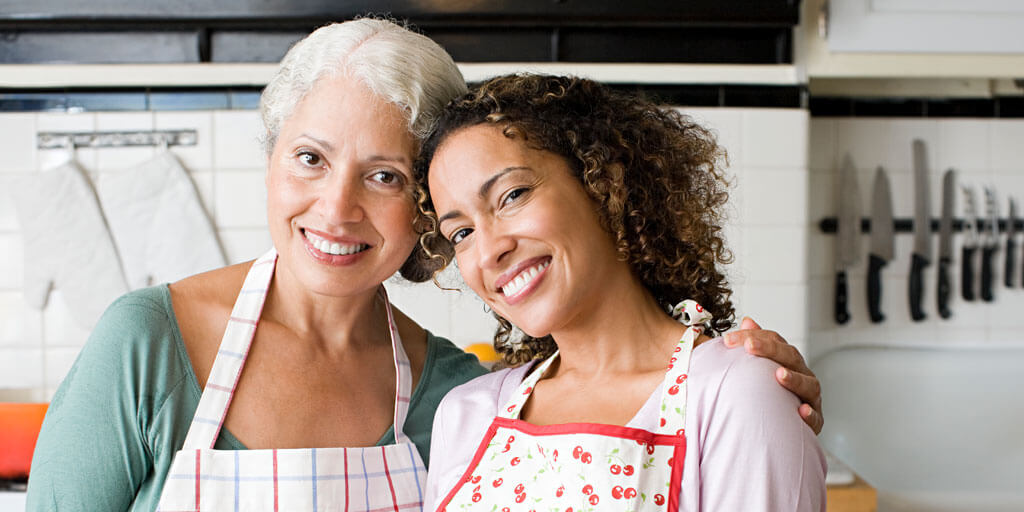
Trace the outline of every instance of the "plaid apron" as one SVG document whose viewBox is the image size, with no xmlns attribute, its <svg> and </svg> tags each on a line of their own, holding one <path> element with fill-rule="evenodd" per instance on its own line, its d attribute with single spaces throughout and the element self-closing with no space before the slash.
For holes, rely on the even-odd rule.
<svg viewBox="0 0 1024 512">
<path fill-rule="evenodd" d="M 156 510 L 163 512 L 236 511 L 381 511 L 420 510 L 426 469 L 416 448 L 400 427 L 404 425 L 411 394 L 411 370 L 383 289 L 396 367 L 396 396 L 394 420 L 396 444 L 383 446 L 293 449 L 219 450 L 213 448 L 225 418 L 258 323 L 277 260 L 277 252 L 273 248 L 252 265 L 237 299 L 213 366 L 182 449 L 176 453 Z"/>
<path fill-rule="evenodd" d="M 658 428 L 653 432 L 616 425 L 578 423 L 536 426 L 517 418 L 538 381 L 558 355 L 554 355 L 532 371 L 493 421 L 466 472 L 442 503 L 438 510 L 459 511 L 616 511 L 677 511 L 686 449 L 685 426 L 687 373 L 691 351 L 702 325 L 712 317 L 694 301 L 683 301 L 674 310 L 689 327 L 676 347 L 663 382 Z"/>
</svg>

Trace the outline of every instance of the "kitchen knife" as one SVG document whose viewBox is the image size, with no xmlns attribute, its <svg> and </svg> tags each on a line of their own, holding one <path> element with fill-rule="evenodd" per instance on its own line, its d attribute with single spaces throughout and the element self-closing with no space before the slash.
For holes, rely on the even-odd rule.
<svg viewBox="0 0 1024 512">
<path fill-rule="evenodd" d="M 948 318 L 952 315 L 949 306 L 949 300 L 951 293 L 951 284 L 949 272 L 949 267 L 952 261 L 952 230 L 955 193 L 955 172 L 950 168 L 944 173 L 943 182 L 940 227 L 937 294 L 937 304 L 940 317 Z"/>
<path fill-rule="evenodd" d="M 999 247 L 998 207 L 996 201 L 995 191 L 987 186 L 985 190 L 987 224 L 983 238 L 982 251 L 981 286 L 981 296 L 984 301 L 991 303 L 994 299 L 994 260 Z"/>
<path fill-rule="evenodd" d="M 974 301 L 976 297 L 974 281 L 974 271 L 975 265 L 974 261 L 978 246 L 977 219 L 975 196 L 973 188 L 964 186 L 963 189 L 965 206 L 964 213 L 964 223 L 963 227 L 964 239 L 962 247 L 961 270 L 961 285 L 962 297 L 967 301 Z"/>
<path fill-rule="evenodd" d="M 1007 221 L 1007 235 L 1004 274 L 1004 282 L 1005 286 L 1010 288 L 1014 287 L 1015 263 L 1015 251 L 1016 223 L 1017 219 L 1016 204 L 1013 198 L 1009 198 L 1009 213 Z"/>
<path fill-rule="evenodd" d="M 923 289 L 923 277 L 924 269 L 932 262 L 930 200 L 929 183 L 926 149 L 923 141 L 916 139 L 912 143 L 914 174 L 914 246 L 912 257 L 909 281 L 909 300 L 911 316 L 914 321 L 921 321 L 925 319 L 926 315 L 922 307 Z"/>
<path fill-rule="evenodd" d="M 838 208 L 835 253 L 836 287 L 835 294 L 835 319 L 838 324 L 846 324 L 850 318 L 848 303 L 848 286 L 846 270 L 858 261 L 860 252 L 860 198 L 855 168 L 851 157 L 846 155 L 841 166 L 836 195 Z"/>
<path fill-rule="evenodd" d="M 868 273 L 867 277 L 868 305 L 871 321 L 877 323 L 883 321 L 885 317 L 881 310 L 881 270 L 894 256 L 894 226 L 889 179 L 884 169 L 880 166 L 876 171 L 873 184 L 871 214 L 871 229 Z"/>
</svg>

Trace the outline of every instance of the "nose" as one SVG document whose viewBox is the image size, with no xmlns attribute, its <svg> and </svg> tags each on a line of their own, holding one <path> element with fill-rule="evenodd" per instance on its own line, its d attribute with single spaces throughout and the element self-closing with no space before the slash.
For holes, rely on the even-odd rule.
<svg viewBox="0 0 1024 512">
<path fill-rule="evenodd" d="M 317 203 L 325 220 L 332 224 L 341 224 L 359 222 L 365 217 L 365 211 L 363 203 L 365 197 L 358 183 L 339 172 L 334 179 L 326 180 L 319 192 Z"/>
<path fill-rule="evenodd" d="M 476 237 L 475 246 L 482 269 L 497 270 L 503 265 L 505 259 L 516 247 L 515 238 L 498 224 L 492 224 L 487 226 L 477 226 L 474 234 Z"/>
</svg>

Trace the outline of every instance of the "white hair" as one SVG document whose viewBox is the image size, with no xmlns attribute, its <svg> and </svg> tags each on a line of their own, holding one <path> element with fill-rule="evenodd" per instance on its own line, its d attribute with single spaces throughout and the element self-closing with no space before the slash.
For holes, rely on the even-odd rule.
<svg viewBox="0 0 1024 512">
<path fill-rule="evenodd" d="M 261 141 L 266 154 L 271 153 L 282 125 L 320 77 L 344 72 L 358 79 L 375 94 L 400 107 L 405 113 L 410 132 L 421 140 L 428 134 L 436 118 L 449 101 L 467 91 L 463 77 L 451 57 L 436 42 L 388 19 L 367 17 L 321 27 L 294 45 L 283 58 L 276 73 L 261 94 L 260 109 L 265 131 Z"/>
</svg>

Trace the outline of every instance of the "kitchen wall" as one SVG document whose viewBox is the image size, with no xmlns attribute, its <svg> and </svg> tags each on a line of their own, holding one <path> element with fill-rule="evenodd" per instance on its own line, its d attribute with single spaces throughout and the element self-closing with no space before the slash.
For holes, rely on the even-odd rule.
<svg viewBox="0 0 1024 512">
<path fill-rule="evenodd" d="M 757 108 L 705 108 L 685 110 L 718 132 L 722 144 L 728 149 L 734 181 L 727 236 L 736 261 L 729 269 L 738 316 L 750 314 L 765 327 L 782 332 L 791 343 L 807 350 L 807 225 L 809 202 L 807 149 L 809 118 L 806 110 Z M 259 121 L 255 109 L 234 110 L 53 113 L 48 112 L 0 113 L 0 190 L 11 191 L 10 178 L 14 175 L 39 172 L 67 160 L 67 150 L 36 150 L 36 132 L 45 131 L 143 130 L 188 128 L 197 130 L 199 143 L 192 147 L 172 147 L 193 178 L 231 263 L 245 261 L 259 255 L 271 244 L 266 231 L 263 159 L 256 143 Z M 71 320 L 58 289 L 54 290 L 44 311 L 30 308 L 22 298 L 22 233 L 9 197 L 0 193 L 0 340 L 0 393 L 8 400 L 46 400 L 52 395 L 88 337 L 88 330 Z M 394 302 L 432 331 L 450 337 L 460 345 L 489 340 L 494 324 L 470 291 L 442 291 L 430 284 L 414 285 L 396 280 L 387 284 Z M 133 166 L 156 154 L 154 148 L 77 149 L 76 158 L 89 173 L 130 172 Z M 443 284 L 458 288 L 457 272 L 450 268 L 442 277 Z M 828 168 L 821 164 L 812 178 L 821 180 Z M 810 251 L 817 265 L 819 251 Z"/>
<path fill-rule="evenodd" d="M 862 258 L 849 274 L 852 322 L 840 327 L 833 321 L 834 289 L 834 236 L 818 230 L 820 218 L 836 215 L 835 184 L 838 166 L 845 153 L 850 155 L 856 165 L 864 215 L 869 215 L 872 182 L 876 166 L 883 166 L 890 175 L 895 217 L 910 218 L 914 215 L 911 142 L 915 137 L 925 141 L 930 165 L 932 216 L 937 219 L 941 213 L 942 173 L 951 167 L 958 171 L 958 184 L 974 186 L 980 214 L 984 214 L 984 185 L 996 188 L 1000 217 L 1008 216 L 1008 196 L 1014 196 L 1020 208 L 1024 193 L 1024 175 L 1021 171 L 1024 119 L 948 118 L 812 117 L 810 124 L 808 250 L 809 280 L 808 286 L 809 354 L 811 359 L 840 346 L 866 344 L 875 345 L 994 346 L 1002 344 L 1024 344 L 1020 331 L 1020 312 L 1024 310 L 1024 289 L 1020 287 L 1021 257 L 1018 251 L 1017 288 L 1007 289 L 1002 283 L 1005 236 L 1001 238 L 996 263 L 995 302 L 965 302 L 959 294 L 961 236 L 954 236 L 954 261 L 950 267 L 953 285 L 952 318 L 942 321 L 936 310 L 936 264 L 926 269 L 924 302 L 927 320 L 917 323 L 910 320 L 907 285 L 913 240 L 912 233 L 897 233 L 895 258 L 883 269 L 883 310 L 887 318 L 882 324 L 870 323 L 866 302 L 867 234 L 862 237 Z M 955 217 L 963 217 L 963 195 L 957 191 Z M 937 235 L 932 249 L 938 250 Z"/>
</svg>

